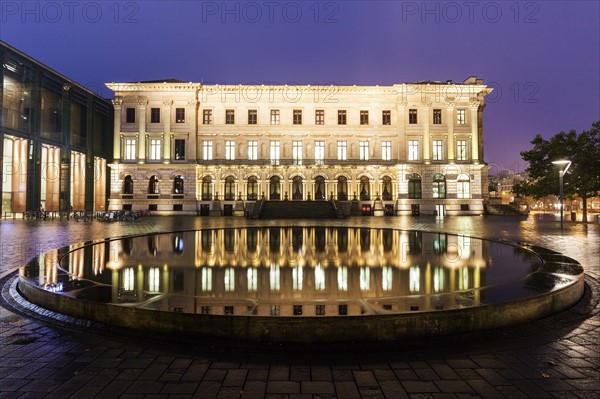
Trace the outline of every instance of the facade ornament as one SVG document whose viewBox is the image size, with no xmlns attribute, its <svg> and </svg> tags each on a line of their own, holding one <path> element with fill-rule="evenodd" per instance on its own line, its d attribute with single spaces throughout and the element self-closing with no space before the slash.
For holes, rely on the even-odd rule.
<svg viewBox="0 0 600 399">
<path fill-rule="evenodd" d="M 67 83 L 64 83 L 63 86 L 63 90 L 65 91 L 69 91 L 71 88 L 71 84 Z"/>
<path fill-rule="evenodd" d="M 167 107 L 171 107 L 173 103 L 173 100 L 164 100 L 163 103 L 164 106 Z"/>
<path fill-rule="evenodd" d="M 145 107 L 147 106 L 148 102 L 149 101 L 145 98 L 141 98 L 140 96 L 137 101 L 138 106 Z"/>
<path fill-rule="evenodd" d="M 192 100 L 188 101 L 188 106 L 193 107 L 197 107 L 199 103 L 199 101 L 195 100 Z"/>
<path fill-rule="evenodd" d="M 406 101 L 398 101 L 397 103 L 397 107 L 400 108 L 406 108 L 408 104 L 408 102 Z"/>
<path fill-rule="evenodd" d="M 480 103 L 477 101 L 470 101 L 469 104 L 470 108 L 475 109 L 479 108 Z"/>
<path fill-rule="evenodd" d="M 114 97 L 116 98 L 112 99 L 112 103 L 115 108 L 121 107 L 123 103 L 123 99 L 120 97 Z"/>
</svg>

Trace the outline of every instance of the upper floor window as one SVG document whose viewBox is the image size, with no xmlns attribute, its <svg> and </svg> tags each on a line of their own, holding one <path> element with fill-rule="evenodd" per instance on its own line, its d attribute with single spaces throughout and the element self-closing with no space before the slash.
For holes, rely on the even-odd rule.
<svg viewBox="0 0 600 399">
<path fill-rule="evenodd" d="M 408 143 L 408 160 L 411 161 L 415 161 L 419 159 L 419 145 L 418 140 L 409 140 Z"/>
<path fill-rule="evenodd" d="M 302 123 L 302 110 L 293 110 L 293 124 L 296 125 L 301 125 Z"/>
<path fill-rule="evenodd" d="M 442 140 L 433 140 L 432 145 L 432 159 L 436 161 L 444 160 L 443 159 L 443 145 Z"/>
<path fill-rule="evenodd" d="M 204 141 L 203 144 L 203 160 L 212 160 L 213 158 L 213 145 L 212 141 Z"/>
<path fill-rule="evenodd" d="M 176 123 L 185 123 L 185 108 L 176 108 Z"/>
<path fill-rule="evenodd" d="M 467 160 L 467 141 L 465 140 L 457 140 L 456 145 L 457 145 L 456 154 L 456 159 L 459 160 L 463 160 L 461 161 Z"/>
<path fill-rule="evenodd" d="M 457 109 L 457 124 L 460 125 L 466 124 L 466 120 L 465 109 Z"/>
<path fill-rule="evenodd" d="M 346 125 L 346 110 L 338 110 L 338 125 Z"/>
<path fill-rule="evenodd" d="M 226 140 L 225 143 L 225 156 L 226 160 L 235 160 L 235 141 L 233 140 Z"/>
<path fill-rule="evenodd" d="M 302 165 L 302 141 L 293 141 L 292 144 L 292 164 L 295 165 Z"/>
<path fill-rule="evenodd" d="M 433 124 L 442 124 L 442 110 L 440 109 L 434 109 L 433 112 Z"/>
<path fill-rule="evenodd" d="M 325 156 L 325 142 L 323 141 L 315 141 L 315 161 L 317 165 L 320 165 L 324 164 Z"/>
<path fill-rule="evenodd" d="M 278 141 L 271 141 L 270 144 L 270 159 L 271 165 L 279 165 L 280 159 L 280 142 Z"/>
<path fill-rule="evenodd" d="M 391 111 L 389 110 L 385 110 L 383 111 L 382 112 L 382 124 L 385 125 L 391 125 Z"/>
<path fill-rule="evenodd" d="M 152 160 L 160 160 L 161 158 L 161 140 L 159 139 L 151 139 L 150 142 L 149 155 L 149 159 Z"/>
<path fill-rule="evenodd" d="M 369 123 L 369 111 L 363 110 L 361 111 L 360 112 L 360 124 L 363 125 L 368 125 Z"/>
<path fill-rule="evenodd" d="M 175 160 L 185 160 L 185 144 L 186 140 L 184 139 L 175 139 L 174 142 L 175 147 L 174 150 Z"/>
<path fill-rule="evenodd" d="M 235 111 L 230 109 L 226 110 L 226 116 L 225 123 L 228 124 L 235 124 Z"/>
<path fill-rule="evenodd" d="M 208 125 L 212 124 L 212 110 L 208 109 L 204 109 L 206 110 L 203 110 L 203 124 Z"/>
<path fill-rule="evenodd" d="M 249 125 L 253 125 L 257 124 L 257 110 L 248 110 L 248 123 Z"/>
<path fill-rule="evenodd" d="M 347 142 L 345 141 L 338 141 L 337 149 L 338 159 L 340 161 L 346 161 L 347 159 Z"/>
<path fill-rule="evenodd" d="M 315 113 L 315 124 L 318 125 L 324 125 L 324 110 L 316 110 Z"/>
<path fill-rule="evenodd" d="M 135 116 L 136 112 L 135 108 L 126 108 L 126 123 L 135 123 Z"/>
<path fill-rule="evenodd" d="M 248 142 L 248 160 L 257 160 L 258 148 L 258 141 L 256 140 L 251 140 L 249 141 Z"/>
<path fill-rule="evenodd" d="M 271 110 L 271 113 L 270 118 L 271 116 L 270 124 L 273 125 L 279 125 L 280 123 L 280 111 L 278 110 Z"/>
<path fill-rule="evenodd" d="M 369 160 L 369 142 L 367 141 L 360 141 L 359 145 L 360 155 L 359 153 L 360 159 L 361 161 Z"/>
<path fill-rule="evenodd" d="M 151 108 L 151 123 L 160 123 L 160 108 Z"/>
<path fill-rule="evenodd" d="M 383 141 L 382 144 L 382 160 L 385 161 L 390 161 L 392 152 L 391 141 Z"/>
<path fill-rule="evenodd" d="M 136 158 L 136 139 L 125 139 L 124 147 L 125 147 L 124 155 L 124 159 L 127 160 L 135 160 Z"/>
<path fill-rule="evenodd" d="M 417 124 L 417 109 L 409 109 L 409 124 Z"/>
</svg>

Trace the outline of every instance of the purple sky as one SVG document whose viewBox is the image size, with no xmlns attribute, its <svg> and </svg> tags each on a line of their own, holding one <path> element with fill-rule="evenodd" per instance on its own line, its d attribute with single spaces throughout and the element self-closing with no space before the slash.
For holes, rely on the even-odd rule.
<svg viewBox="0 0 600 399">
<path fill-rule="evenodd" d="M 485 158 L 493 170 L 504 169 L 521 171 L 526 167 L 518 152 L 530 148 L 530 140 L 538 133 L 548 137 L 560 131 L 589 129 L 594 121 L 600 120 L 600 1 L 467 1 L 445 2 L 399 1 L 303 1 L 269 0 L 232 2 L 212 1 L 85 1 L 27 2 L 3 0 L 0 4 L 0 38 L 103 96 L 112 96 L 104 82 L 137 81 L 170 78 L 209 83 L 391 84 L 424 80 L 461 81 L 474 74 L 494 88 L 484 114 Z"/>
</svg>

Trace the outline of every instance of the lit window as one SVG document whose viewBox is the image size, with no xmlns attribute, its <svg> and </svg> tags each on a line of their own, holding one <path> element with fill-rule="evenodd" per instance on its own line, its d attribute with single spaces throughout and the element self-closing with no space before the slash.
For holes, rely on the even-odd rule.
<svg viewBox="0 0 600 399">
<path fill-rule="evenodd" d="M 440 161 L 438 160 L 443 160 L 443 151 L 442 140 L 433 140 L 432 147 L 432 152 L 433 160 Z"/>
<path fill-rule="evenodd" d="M 271 141 L 270 144 L 270 159 L 271 165 L 279 165 L 280 159 L 280 142 L 278 141 Z"/>
<path fill-rule="evenodd" d="M 201 270 L 201 290 L 205 292 L 209 292 L 212 291 L 212 268 L 208 267 L 203 267 Z"/>
<path fill-rule="evenodd" d="M 159 139 L 152 139 L 150 140 L 149 159 L 152 160 L 160 160 L 161 158 L 161 140 Z"/>
<path fill-rule="evenodd" d="M 433 124 L 441 124 L 442 122 L 442 113 L 441 109 L 434 109 L 433 112 Z"/>
<path fill-rule="evenodd" d="M 382 287 L 384 291 L 388 291 L 392 290 L 393 282 L 393 271 L 392 267 L 386 266 L 382 268 Z"/>
<path fill-rule="evenodd" d="M 459 276 L 458 280 L 459 284 L 459 290 L 464 290 L 469 289 L 469 271 L 467 267 L 466 266 L 459 269 Z"/>
<path fill-rule="evenodd" d="M 225 269 L 224 278 L 224 287 L 226 292 L 231 292 L 235 291 L 235 269 L 232 267 L 228 267 Z"/>
<path fill-rule="evenodd" d="M 226 140 L 225 143 L 225 154 L 226 160 L 235 160 L 235 141 L 233 140 Z"/>
<path fill-rule="evenodd" d="M 344 110 L 338 110 L 338 125 L 346 125 L 346 111 Z"/>
<path fill-rule="evenodd" d="M 185 108 L 176 108 L 176 123 L 185 123 Z"/>
<path fill-rule="evenodd" d="M 292 269 L 292 280 L 293 290 L 296 291 L 301 291 L 303 286 L 303 270 L 302 266 L 296 266 L 296 267 Z"/>
<path fill-rule="evenodd" d="M 391 158 L 392 150 L 391 145 L 391 141 L 383 141 L 382 144 L 382 160 L 385 161 L 389 161 L 393 158 Z"/>
<path fill-rule="evenodd" d="M 360 281 L 360 289 L 364 291 L 366 291 L 370 289 L 370 271 L 369 267 L 361 267 L 360 270 L 360 277 L 359 275 Z"/>
<path fill-rule="evenodd" d="M 433 276 L 433 284 L 434 292 L 437 293 L 442 292 L 444 289 L 444 271 L 442 267 L 438 266 L 437 265 L 434 269 Z"/>
<path fill-rule="evenodd" d="M 325 271 L 323 267 L 319 264 L 317 264 L 314 270 L 315 276 L 315 290 L 320 291 L 324 291 L 325 289 Z"/>
<path fill-rule="evenodd" d="M 408 143 L 408 160 L 411 161 L 415 161 L 419 159 L 419 147 L 418 140 L 409 140 Z"/>
<path fill-rule="evenodd" d="M 247 284 L 248 292 L 256 292 L 257 290 L 258 271 L 256 268 L 250 267 L 247 272 L 247 280 L 248 280 Z"/>
<path fill-rule="evenodd" d="M 153 293 L 158 292 L 160 292 L 160 268 L 156 267 L 155 267 L 148 269 L 148 291 Z"/>
<path fill-rule="evenodd" d="M 382 111 L 382 124 L 385 125 L 391 125 L 391 111 L 387 110 L 386 111 Z"/>
<path fill-rule="evenodd" d="M 324 141 L 316 141 L 315 144 L 315 163 L 318 165 L 322 165 L 324 164 L 325 154 L 325 145 Z"/>
<path fill-rule="evenodd" d="M 369 123 L 369 111 L 363 110 L 364 111 L 360 111 L 360 124 L 363 125 L 368 125 Z"/>
<path fill-rule="evenodd" d="M 417 110 L 415 109 L 409 109 L 409 124 L 417 124 Z"/>
<path fill-rule="evenodd" d="M 203 124 L 208 125 L 212 124 L 212 110 L 203 110 Z"/>
<path fill-rule="evenodd" d="M 302 141 L 293 141 L 292 144 L 292 161 L 293 165 L 302 165 Z"/>
<path fill-rule="evenodd" d="M 235 111 L 230 109 L 228 109 L 227 111 L 226 109 L 226 114 L 225 123 L 228 124 L 235 124 Z"/>
<path fill-rule="evenodd" d="M 369 160 L 369 142 L 367 141 L 361 141 L 359 144 L 360 156 L 360 160 L 364 161 Z"/>
<path fill-rule="evenodd" d="M 337 148 L 337 152 L 338 156 L 337 157 L 339 161 L 343 161 L 347 160 L 347 142 L 345 141 L 338 141 Z"/>
<path fill-rule="evenodd" d="M 185 160 L 185 146 L 186 140 L 184 139 L 175 139 L 174 143 L 175 145 L 174 154 L 175 152 L 175 160 Z"/>
<path fill-rule="evenodd" d="M 315 113 L 315 124 L 318 125 L 324 125 L 324 110 L 316 110 Z"/>
<path fill-rule="evenodd" d="M 457 124 L 460 125 L 466 124 L 466 122 L 465 109 L 457 109 Z"/>
<path fill-rule="evenodd" d="M 269 273 L 270 279 L 270 290 L 273 292 L 278 292 L 280 289 L 280 269 L 279 265 L 271 264 Z"/>
<path fill-rule="evenodd" d="M 457 187 L 457 198 L 470 198 L 470 181 L 469 176 L 465 174 L 462 174 L 458 176 Z"/>
<path fill-rule="evenodd" d="M 248 124 L 251 125 L 251 124 L 253 125 L 257 124 L 257 110 L 248 110 Z"/>
<path fill-rule="evenodd" d="M 208 160 L 212 160 L 213 158 L 213 145 L 212 141 L 204 141 L 203 144 L 203 160 L 207 161 Z"/>
<path fill-rule="evenodd" d="M 301 125 L 302 123 L 302 110 L 293 110 L 293 124 L 296 125 Z"/>
<path fill-rule="evenodd" d="M 125 291 L 133 291 L 135 288 L 135 274 L 134 269 L 133 267 L 130 267 L 123 269 L 122 276 L 122 289 Z"/>
<path fill-rule="evenodd" d="M 434 175 L 433 179 L 433 183 L 432 187 L 433 191 L 433 198 L 446 198 L 446 183 L 445 176 L 439 173 Z"/>
<path fill-rule="evenodd" d="M 258 141 L 254 140 L 250 140 L 249 142 L 248 140 L 248 160 L 257 160 L 258 148 Z"/>
<path fill-rule="evenodd" d="M 467 141 L 465 140 L 458 140 L 457 143 L 457 148 L 456 159 L 459 160 L 467 160 Z"/>
<path fill-rule="evenodd" d="M 271 125 L 279 125 L 280 123 L 280 111 L 278 110 L 271 110 L 271 122 L 270 120 Z"/>
<path fill-rule="evenodd" d="M 271 316 L 276 316 L 280 315 L 280 305 L 271 305 L 271 310 L 270 312 Z"/>
<path fill-rule="evenodd" d="M 338 290 L 341 291 L 347 291 L 348 289 L 348 268 L 345 266 L 340 266 L 338 269 Z"/>
<path fill-rule="evenodd" d="M 136 139 L 125 139 L 125 160 L 135 160 L 136 158 Z"/>
<path fill-rule="evenodd" d="M 420 269 L 418 266 L 414 266 L 409 269 L 409 289 L 411 293 L 419 293 L 420 289 Z"/>
</svg>

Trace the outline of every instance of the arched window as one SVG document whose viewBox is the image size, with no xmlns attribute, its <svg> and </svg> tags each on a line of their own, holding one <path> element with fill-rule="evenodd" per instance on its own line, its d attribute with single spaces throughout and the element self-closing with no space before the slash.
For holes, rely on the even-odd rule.
<svg viewBox="0 0 600 399">
<path fill-rule="evenodd" d="M 273 176 L 270 178 L 269 191 L 269 196 L 270 200 L 280 200 L 281 198 L 281 189 L 280 178 L 277 176 Z"/>
<path fill-rule="evenodd" d="M 325 180 L 323 176 L 317 176 L 315 179 L 315 199 L 318 200 L 323 200 L 327 197 L 326 196 Z"/>
<path fill-rule="evenodd" d="M 247 200 L 248 200 L 252 201 L 257 200 L 258 194 L 258 187 L 257 178 L 254 176 L 250 176 L 247 181 Z"/>
<path fill-rule="evenodd" d="M 392 181 L 390 177 L 388 176 L 384 176 L 382 180 L 382 199 L 388 201 L 392 200 L 393 199 L 392 188 Z"/>
<path fill-rule="evenodd" d="M 439 173 L 434 175 L 433 180 L 433 198 L 446 198 L 446 180 L 444 175 Z"/>
<path fill-rule="evenodd" d="M 292 199 L 295 200 L 302 200 L 303 198 L 303 192 L 302 177 L 300 176 L 295 176 L 292 181 Z"/>
<path fill-rule="evenodd" d="M 225 182 L 225 200 L 235 200 L 235 180 L 234 176 L 230 176 L 232 175 L 226 177 Z"/>
<path fill-rule="evenodd" d="M 202 200 L 206 201 L 212 199 L 212 180 L 210 176 L 205 176 L 202 180 Z"/>
<path fill-rule="evenodd" d="M 421 176 L 418 174 L 414 173 L 410 175 L 409 174 L 408 183 L 408 198 L 411 199 L 418 199 L 422 198 L 422 193 Z"/>
<path fill-rule="evenodd" d="M 363 200 L 370 200 L 370 181 L 368 177 L 364 176 L 360 178 L 360 199 Z"/>
<path fill-rule="evenodd" d="M 470 198 L 470 180 L 469 175 L 465 174 L 460 174 L 457 179 L 457 198 Z"/>
<path fill-rule="evenodd" d="M 340 176 L 339 178 L 338 176 L 337 193 L 337 199 L 343 201 L 347 200 L 348 198 L 348 193 L 347 178 L 344 176 Z"/>
<path fill-rule="evenodd" d="M 182 175 L 177 175 L 176 177 L 175 175 L 174 181 L 173 192 L 176 194 L 183 194 L 184 190 L 184 179 Z"/>
<path fill-rule="evenodd" d="M 128 176 L 125 176 L 123 188 L 123 194 L 133 194 L 133 179 L 131 175 L 126 175 Z"/>
<path fill-rule="evenodd" d="M 149 180 L 148 193 L 151 194 L 159 194 L 159 183 L 158 179 L 156 175 L 152 175 Z"/>
</svg>

